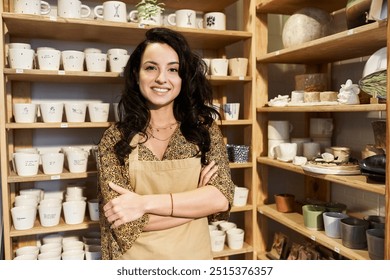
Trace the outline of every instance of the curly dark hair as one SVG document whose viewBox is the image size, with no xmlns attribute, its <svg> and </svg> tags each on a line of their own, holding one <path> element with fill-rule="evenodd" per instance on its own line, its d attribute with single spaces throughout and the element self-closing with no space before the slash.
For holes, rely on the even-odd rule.
<svg viewBox="0 0 390 280">
<path fill-rule="evenodd" d="M 210 150 L 210 137 L 208 128 L 212 123 L 214 114 L 219 115 L 217 111 L 211 106 L 212 102 L 212 89 L 210 84 L 205 75 L 207 66 L 203 61 L 200 56 L 193 52 L 184 36 L 177 32 L 167 28 L 161 28 L 159 27 L 150 29 L 146 32 L 144 41 L 139 44 L 131 55 L 127 64 L 124 70 L 125 84 L 119 104 L 118 109 L 120 119 L 116 124 L 117 128 L 121 131 L 122 139 L 115 146 L 115 152 L 121 164 L 124 164 L 124 160 L 129 154 L 133 148 L 128 145 L 135 134 L 140 133 L 147 137 L 146 130 L 150 121 L 150 112 L 145 99 L 141 93 L 138 83 L 142 56 L 147 46 L 153 43 L 160 43 L 169 45 L 177 54 L 179 58 L 179 75 L 182 80 L 182 84 L 180 93 L 174 101 L 174 115 L 176 120 L 180 122 L 180 129 L 186 140 L 197 145 L 199 148 L 202 163 L 206 164 L 205 154 Z"/>
</svg>

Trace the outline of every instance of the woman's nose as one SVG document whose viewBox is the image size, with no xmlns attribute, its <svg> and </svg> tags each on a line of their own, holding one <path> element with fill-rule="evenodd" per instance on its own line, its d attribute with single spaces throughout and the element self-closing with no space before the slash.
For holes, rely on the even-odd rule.
<svg viewBox="0 0 390 280">
<path fill-rule="evenodd" d="M 162 84 L 166 83 L 166 77 L 164 72 L 162 71 L 160 72 L 159 72 L 158 76 L 157 76 L 155 81 L 160 84 Z"/>
</svg>

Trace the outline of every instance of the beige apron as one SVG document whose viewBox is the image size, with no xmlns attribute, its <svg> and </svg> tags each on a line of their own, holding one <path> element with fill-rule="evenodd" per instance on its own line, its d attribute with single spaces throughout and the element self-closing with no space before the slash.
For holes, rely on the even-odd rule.
<svg viewBox="0 0 390 280">
<path fill-rule="evenodd" d="M 212 259 L 210 240 L 207 217 L 204 217 L 176 227 L 168 229 L 156 231 L 144 232 L 137 238 L 134 244 L 128 251 L 124 253 L 120 259 L 131 259 L 135 260 L 158 259 L 166 260 L 173 259 Z M 187 191 L 197 188 L 200 174 L 201 165 L 200 158 L 194 158 L 179 160 L 153 161 L 138 161 L 138 144 L 136 147 L 129 156 L 129 164 L 130 180 L 135 192 L 142 195 L 151 194 L 164 194 Z M 132 142 L 138 143 L 138 137 L 135 136 Z"/>
</svg>

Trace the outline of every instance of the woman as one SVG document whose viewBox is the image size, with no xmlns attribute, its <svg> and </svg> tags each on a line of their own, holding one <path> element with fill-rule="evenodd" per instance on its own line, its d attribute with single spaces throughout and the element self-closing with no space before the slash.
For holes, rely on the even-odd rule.
<svg viewBox="0 0 390 280">
<path fill-rule="evenodd" d="M 102 252 L 103 259 L 212 259 L 208 228 L 208 220 L 227 219 L 232 201 L 234 186 L 231 180 L 226 151 L 221 132 L 212 117 L 217 112 L 208 105 L 212 103 L 212 92 L 211 87 L 204 75 L 205 66 L 200 57 L 192 53 L 186 40 L 181 34 L 165 28 L 154 28 L 146 32 L 146 39 L 137 46 L 124 69 L 125 85 L 119 105 L 120 121 L 106 130 L 100 142 L 98 150 L 99 194 L 101 210 Z"/>
</svg>

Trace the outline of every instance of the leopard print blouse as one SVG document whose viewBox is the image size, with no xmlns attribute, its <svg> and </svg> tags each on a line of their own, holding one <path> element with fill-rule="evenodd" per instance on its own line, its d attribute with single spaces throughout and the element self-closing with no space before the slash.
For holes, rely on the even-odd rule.
<svg viewBox="0 0 390 280">
<path fill-rule="evenodd" d="M 120 131 L 113 125 L 106 130 L 98 146 L 98 158 L 97 162 L 98 170 L 98 195 L 100 206 L 100 213 L 103 213 L 102 209 L 105 204 L 117 195 L 107 186 L 110 181 L 130 190 L 133 190 L 129 178 L 129 161 L 125 159 L 125 165 L 121 166 L 114 152 L 114 145 L 120 140 Z M 137 220 L 125 224 L 116 229 L 110 229 L 110 225 L 104 215 L 100 215 L 101 238 L 102 252 L 102 259 L 117 259 L 130 248 L 134 242 L 142 232 L 144 227 L 148 222 L 148 215 L 146 214 Z M 232 204 L 234 189 L 225 146 L 221 132 L 215 121 L 210 128 L 211 144 L 210 150 L 206 156 L 208 162 L 215 160 L 218 165 L 218 176 L 215 176 L 209 183 L 219 189 L 228 200 L 230 205 Z M 187 142 L 179 129 L 176 129 L 171 138 L 162 160 L 167 160 L 184 159 L 192 157 L 196 154 L 198 149 L 194 144 Z M 150 161 L 159 160 L 151 151 L 142 144 L 139 144 L 139 160 Z M 222 220 L 227 220 L 229 216 L 230 206 L 228 211 L 221 213 L 217 213 L 208 217 L 209 221 Z"/>
</svg>

